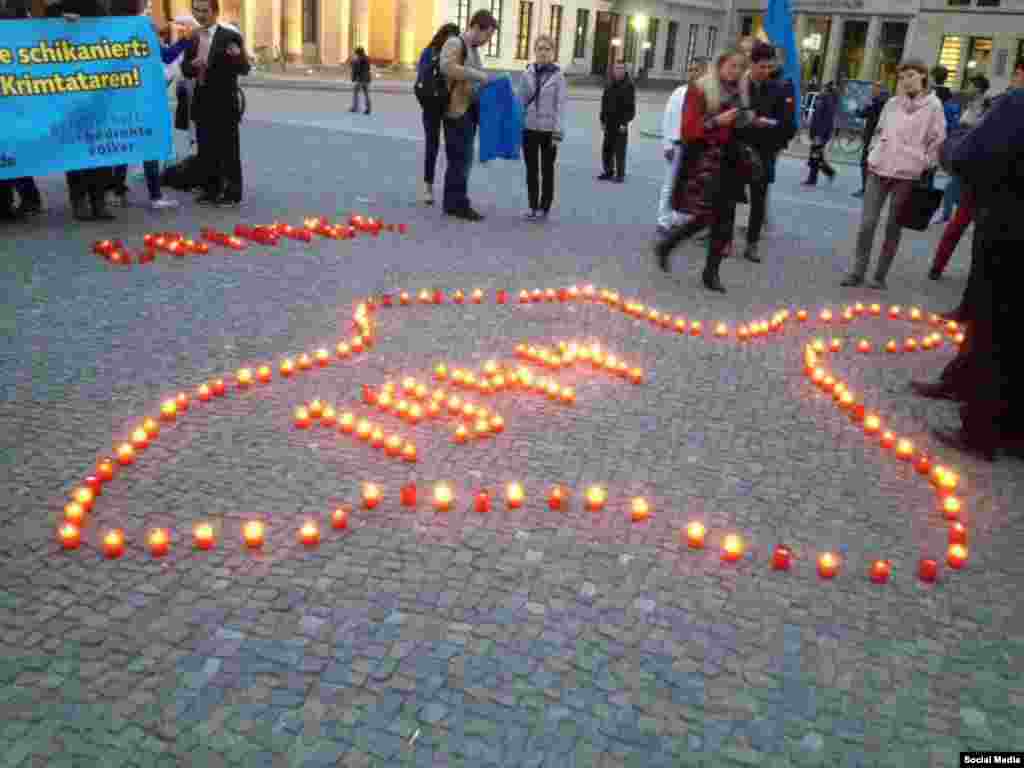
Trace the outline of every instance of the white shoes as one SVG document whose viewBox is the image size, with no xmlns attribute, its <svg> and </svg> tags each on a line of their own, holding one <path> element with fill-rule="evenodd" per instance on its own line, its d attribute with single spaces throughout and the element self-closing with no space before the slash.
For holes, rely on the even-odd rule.
<svg viewBox="0 0 1024 768">
<path fill-rule="evenodd" d="M 152 200 L 150 206 L 153 210 L 170 209 L 179 207 L 179 202 L 176 200 L 165 198 L 159 198 L 161 199 Z"/>
<path fill-rule="evenodd" d="M 419 201 L 426 205 L 434 205 L 434 200 L 432 188 L 433 186 L 422 180 L 420 180 L 420 188 Z"/>
</svg>

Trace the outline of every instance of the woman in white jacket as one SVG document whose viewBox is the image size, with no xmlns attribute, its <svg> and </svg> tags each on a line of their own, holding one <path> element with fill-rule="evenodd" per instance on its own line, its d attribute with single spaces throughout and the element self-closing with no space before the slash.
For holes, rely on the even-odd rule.
<svg viewBox="0 0 1024 768">
<path fill-rule="evenodd" d="M 705 57 L 696 57 L 688 69 L 688 81 L 675 89 L 666 105 L 662 125 L 663 153 L 667 164 L 666 173 L 659 199 L 658 218 L 658 230 L 666 231 L 681 223 L 681 214 L 672 210 L 671 201 L 672 192 L 684 149 L 682 139 L 682 111 L 688 86 L 701 78 L 706 73 L 709 60 Z"/>
<path fill-rule="evenodd" d="M 567 95 L 566 79 L 558 66 L 554 64 L 555 42 L 549 35 L 538 35 L 534 46 L 536 62 L 528 66 L 519 82 L 518 96 L 524 112 L 523 121 L 524 128 L 522 146 L 526 169 L 529 209 L 525 216 L 530 220 L 546 218 L 553 202 L 555 166 L 558 144 L 564 136 Z"/>
</svg>

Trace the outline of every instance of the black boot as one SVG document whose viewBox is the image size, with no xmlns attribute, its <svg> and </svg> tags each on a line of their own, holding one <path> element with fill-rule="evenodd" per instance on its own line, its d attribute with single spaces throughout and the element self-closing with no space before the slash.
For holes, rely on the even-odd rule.
<svg viewBox="0 0 1024 768">
<path fill-rule="evenodd" d="M 681 227 L 674 227 L 668 230 L 659 229 L 656 238 L 653 249 L 659 266 L 663 272 L 668 273 L 671 271 L 670 262 L 670 256 L 672 251 L 686 235 L 686 231 Z"/>
<path fill-rule="evenodd" d="M 76 220 L 83 221 L 90 221 L 94 219 L 86 197 L 79 197 L 72 200 L 72 208 L 73 216 Z"/>
<path fill-rule="evenodd" d="M 103 191 L 96 193 L 90 192 L 89 196 L 92 210 L 93 218 L 100 221 L 107 221 L 114 220 L 115 216 L 111 213 L 107 205 L 106 196 Z"/>
<path fill-rule="evenodd" d="M 709 241 L 707 260 L 705 268 L 703 272 L 702 279 L 704 286 L 709 290 L 725 294 L 726 292 L 720 281 L 719 270 L 726 244 L 716 241 L 713 236 Z"/>
</svg>

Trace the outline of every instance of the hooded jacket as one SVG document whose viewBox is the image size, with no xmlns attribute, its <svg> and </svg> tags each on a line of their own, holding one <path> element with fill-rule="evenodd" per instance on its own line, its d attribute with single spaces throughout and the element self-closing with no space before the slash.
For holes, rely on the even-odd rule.
<svg viewBox="0 0 1024 768">
<path fill-rule="evenodd" d="M 880 177 L 915 180 L 937 164 L 939 150 L 946 137 L 946 122 L 942 104 L 934 93 L 923 93 L 912 99 L 905 95 L 894 96 L 888 100 L 882 112 L 871 151 L 868 157 L 868 169 Z"/>
<path fill-rule="evenodd" d="M 602 93 L 600 121 L 604 126 L 617 126 L 629 124 L 635 117 L 636 112 L 635 93 L 635 87 L 628 73 L 626 73 L 622 80 L 611 80 Z"/>
<path fill-rule="evenodd" d="M 538 68 L 536 64 L 530 64 L 519 80 L 517 92 L 520 103 L 524 107 L 523 118 L 524 128 L 533 131 L 551 132 L 565 135 L 567 94 L 567 83 L 564 75 L 557 65 L 546 65 L 538 76 Z M 538 79 L 541 84 L 538 94 Z"/>
</svg>

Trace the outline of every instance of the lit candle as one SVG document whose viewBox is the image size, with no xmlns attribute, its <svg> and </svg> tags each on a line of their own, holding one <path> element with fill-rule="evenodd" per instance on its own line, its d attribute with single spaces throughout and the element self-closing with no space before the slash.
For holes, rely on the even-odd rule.
<svg viewBox="0 0 1024 768">
<path fill-rule="evenodd" d="M 882 310 L 880 304 L 875 303 L 870 306 L 869 311 L 871 315 L 875 316 L 879 316 Z"/>
<path fill-rule="evenodd" d="M 839 352 L 842 348 L 842 341 L 838 338 L 832 338 L 829 345 L 830 352 Z"/>
<path fill-rule="evenodd" d="M 135 460 L 135 450 L 130 443 L 122 443 L 117 449 L 117 456 L 119 464 L 126 466 L 133 464 Z"/>
<path fill-rule="evenodd" d="M 898 306 L 891 306 L 889 312 L 889 317 L 892 319 L 899 319 L 901 312 L 901 308 Z"/>
<path fill-rule="evenodd" d="M 692 521 L 687 526 L 685 533 L 688 546 L 693 549 L 702 549 L 705 544 L 706 528 L 700 521 Z"/>
<path fill-rule="evenodd" d="M 285 358 L 280 365 L 280 372 L 282 376 L 287 377 L 291 376 L 295 369 L 295 365 L 293 361 L 289 358 Z"/>
<path fill-rule="evenodd" d="M 797 320 L 801 322 L 805 322 L 808 318 L 808 314 L 807 310 L 803 309 L 799 309 L 796 313 Z"/>
<path fill-rule="evenodd" d="M 949 529 L 949 544 L 961 544 L 966 546 L 968 536 L 966 526 L 961 522 L 957 521 L 952 523 Z"/>
<path fill-rule="evenodd" d="M 242 368 L 237 371 L 236 375 L 237 385 L 241 388 L 246 388 L 252 384 L 253 377 L 251 369 L 247 368 Z"/>
<path fill-rule="evenodd" d="M 642 384 L 644 375 L 642 369 L 635 367 L 629 369 L 628 374 L 630 381 L 634 384 Z"/>
<path fill-rule="evenodd" d="M 151 531 L 148 538 L 148 544 L 151 555 L 155 557 L 160 557 L 165 555 L 169 552 L 170 537 L 168 531 L 162 528 L 158 528 Z"/>
<path fill-rule="evenodd" d="M 951 521 L 955 521 L 959 519 L 962 508 L 962 504 L 958 498 L 950 495 L 943 498 L 941 502 L 941 510 L 945 519 Z"/>
<path fill-rule="evenodd" d="M 875 583 L 881 584 L 887 582 L 891 574 L 891 565 L 890 561 L 880 559 L 873 562 L 869 572 L 870 580 Z"/>
<path fill-rule="evenodd" d="M 208 550 L 212 548 L 215 542 L 214 532 L 212 526 L 208 523 L 201 523 L 194 528 L 193 535 L 195 546 L 199 549 L 204 550 Z"/>
<path fill-rule="evenodd" d="M 348 505 L 343 505 L 333 510 L 331 519 L 332 521 L 332 527 L 337 530 L 342 530 L 347 529 L 351 507 Z"/>
<path fill-rule="evenodd" d="M 445 483 L 438 483 L 434 489 L 434 505 L 437 510 L 444 512 L 449 511 L 454 497 L 453 491 L 449 485 Z"/>
<path fill-rule="evenodd" d="M 350 345 L 343 341 L 336 344 L 336 354 L 339 359 L 346 359 L 351 356 L 352 351 Z"/>
<path fill-rule="evenodd" d="M 83 525 L 87 511 L 77 501 L 72 501 L 64 506 L 64 514 L 66 522 L 71 523 L 79 527 Z"/>
<path fill-rule="evenodd" d="M 916 351 L 918 347 L 918 341 L 914 338 L 911 337 L 906 339 L 904 345 L 904 349 L 909 352 Z"/>
<path fill-rule="evenodd" d="M 271 381 L 272 375 L 270 367 L 265 365 L 263 365 L 258 368 L 257 372 L 257 376 L 258 380 L 262 383 L 267 383 Z"/>
<path fill-rule="evenodd" d="M 136 450 L 143 450 L 149 445 L 149 436 L 143 428 L 139 427 L 132 432 L 130 439 L 133 446 Z"/>
<path fill-rule="evenodd" d="M 294 418 L 295 426 L 302 429 L 307 428 L 311 425 L 311 416 L 309 410 L 303 406 L 298 406 L 294 412 Z"/>
<path fill-rule="evenodd" d="M 557 512 L 563 508 L 563 503 L 567 500 L 568 494 L 567 490 L 559 486 L 555 486 L 551 491 L 548 497 L 548 504 L 550 509 Z"/>
<path fill-rule="evenodd" d="M 102 459 L 97 464 L 97 475 L 103 483 L 113 480 L 115 471 L 115 466 L 112 460 L 108 459 Z"/>
<path fill-rule="evenodd" d="M 909 311 L 909 315 L 910 319 L 914 321 L 918 321 L 922 319 L 922 314 L 920 309 L 916 307 L 912 307 Z"/>
<path fill-rule="evenodd" d="M 839 567 L 839 559 L 833 552 L 826 552 L 821 555 L 818 560 L 818 570 L 819 574 L 822 578 L 829 579 L 834 577 L 838 571 Z"/>
<path fill-rule="evenodd" d="M 897 458 L 903 461 L 911 461 L 914 456 L 914 445 L 909 439 L 902 438 L 897 441 L 895 451 Z"/>
<path fill-rule="evenodd" d="M 469 438 L 469 432 L 467 428 L 464 424 L 459 424 L 454 432 L 453 439 L 458 444 L 463 444 L 467 442 Z"/>
<path fill-rule="evenodd" d="M 720 338 L 728 336 L 729 332 L 728 327 L 725 323 L 719 322 L 715 328 L 715 335 Z"/>
<path fill-rule="evenodd" d="M 364 485 L 363 490 L 363 502 L 366 509 L 375 509 L 379 504 L 382 497 L 382 490 L 375 484 L 369 483 Z"/>
<path fill-rule="evenodd" d="M 871 346 L 870 342 L 866 339 L 861 339 L 858 343 L 857 348 L 858 352 L 867 354 L 871 352 Z"/>
<path fill-rule="evenodd" d="M 883 449 L 892 449 L 896 442 L 896 437 L 893 432 L 887 430 L 883 432 L 880 442 Z"/>
<path fill-rule="evenodd" d="M 650 516 L 650 506 L 646 499 L 639 497 L 634 497 L 631 502 L 631 517 L 634 522 L 641 522 L 647 520 Z"/>
<path fill-rule="evenodd" d="M 197 391 L 197 395 L 201 402 L 209 402 L 212 397 L 212 393 L 209 387 L 205 382 L 198 387 Z"/>
<path fill-rule="evenodd" d="M 397 457 L 400 455 L 403 445 L 402 439 L 396 435 L 390 435 L 385 440 L 384 446 L 386 455 L 393 457 Z"/>
<path fill-rule="evenodd" d="M 250 520 L 244 525 L 243 532 L 244 541 L 247 547 L 254 549 L 262 547 L 264 540 L 264 527 L 263 523 L 257 520 Z"/>
<path fill-rule="evenodd" d="M 939 478 L 938 481 L 938 488 L 940 493 L 947 494 L 951 494 L 957 489 L 959 479 L 957 474 L 949 470 L 945 470 Z"/>
<path fill-rule="evenodd" d="M 309 414 L 314 418 L 320 418 L 323 412 L 324 404 L 320 399 L 315 399 L 309 404 L 308 408 Z"/>
<path fill-rule="evenodd" d="M 864 405 L 860 403 L 858 403 L 851 408 L 850 412 L 851 420 L 858 423 L 863 422 L 866 414 L 866 409 Z"/>
<path fill-rule="evenodd" d="M 66 522 L 58 528 L 58 535 L 63 549 L 68 550 L 73 550 L 78 548 L 81 543 L 81 533 L 79 527 L 69 522 Z"/>
<path fill-rule="evenodd" d="M 400 493 L 400 501 L 403 506 L 410 507 L 415 507 L 417 503 L 417 486 L 411 482 L 402 486 Z"/>
<path fill-rule="evenodd" d="M 102 487 L 103 483 L 98 477 L 91 475 L 84 479 L 84 485 L 92 491 L 94 498 L 102 495 Z"/>
<path fill-rule="evenodd" d="M 737 562 L 743 555 L 744 549 L 744 545 L 741 537 L 735 534 L 728 534 L 723 541 L 722 554 L 722 559 L 727 562 Z"/>
<path fill-rule="evenodd" d="M 886 345 L 886 351 L 889 353 L 898 353 L 899 349 L 898 343 L 894 340 L 889 340 Z"/>
<path fill-rule="evenodd" d="M 320 541 L 320 532 L 316 523 L 311 520 L 307 520 L 300 529 L 299 534 L 300 541 L 307 547 L 312 547 L 318 545 Z"/>
<path fill-rule="evenodd" d="M 454 294 L 453 297 L 454 302 L 458 304 L 462 304 L 464 302 L 465 296 L 464 292 L 460 289 L 457 289 Z"/>
<path fill-rule="evenodd" d="M 822 310 L 819 316 L 821 321 L 825 323 L 829 323 L 833 318 L 833 314 L 830 309 L 826 309 L 828 308 Z"/>
<path fill-rule="evenodd" d="M 879 432 L 881 428 L 881 419 L 875 414 L 869 413 L 865 415 L 864 422 L 864 430 L 866 434 L 872 435 Z"/>
<path fill-rule="evenodd" d="M 215 397 L 219 397 L 224 396 L 226 392 L 226 385 L 223 379 L 217 378 L 211 385 L 211 389 Z"/>
<path fill-rule="evenodd" d="M 406 441 L 402 448 L 401 455 L 403 460 L 409 463 L 413 463 L 417 461 L 417 450 L 415 445 L 410 441 Z"/>
<path fill-rule="evenodd" d="M 819 386 L 823 383 L 827 376 L 827 375 L 824 369 L 820 367 L 816 367 L 811 375 L 812 382 Z"/>
<path fill-rule="evenodd" d="M 589 487 L 586 493 L 586 501 L 587 509 L 591 511 L 598 511 L 602 509 L 607 499 L 607 492 L 600 486 L 594 485 Z"/>
<path fill-rule="evenodd" d="M 482 490 L 476 494 L 474 502 L 474 508 L 477 513 L 483 514 L 489 512 L 491 508 L 490 493 L 486 490 Z"/>
<path fill-rule="evenodd" d="M 312 368 L 313 363 L 311 357 L 306 353 L 301 353 L 298 359 L 297 365 L 300 370 L 308 370 Z"/>
<path fill-rule="evenodd" d="M 323 409 L 320 419 L 322 425 L 330 427 L 335 425 L 337 420 L 337 415 L 335 410 L 331 405 L 326 405 Z"/>
<path fill-rule="evenodd" d="M 701 321 L 696 321 L 696 320 L 691 322 L 690 331 L 691 336 L 696 337 L 701 336 L 702 332 L 702 325 Z"/>
<path fill-rule="evenodd" d="M 788 547 L 781 545 L 775 548 L 772 558 L 772 568 L 775 570 L 790 570 L 793 558 L 792 550 Z"/>
<path fill-rule="evenodd" d="M 962 568 L 966 563 L 968 555 L 968 550 L 963 544 L 955 543 L 949 546 L 947 554 L 947 561 L 950 567 L 958 570 Z"/>
<path fill-rule="evenodd" d="M 855 396 L 847 390 L 843 390 L 839 397 L 839 404 L 842 409 L 849 409 L 855 404 Z"/>
<path fill-rule="evenodd" d="M 115 529 L 108 532 L 103 539 L 103 548 L 105 556 L 112 559 L 120 557 L 124 553 L 125 543 L 124 533 L 119 529 Z"/>
<path fill-rule="evenodd" d="M 161 407 L 161 418 L 166 421 L 172 421 L 176 418 L 177 410 L 177 405 L 173 399 L 169 399 L 162 402 Z"/>
<path fill-rule="evenodd" d="M 938 562 L 932 559 L 922 559 L 919 564 L 919 577 L 922 581 L 931 583 L 936 581 L 938 576 Z"/>
</svg>

